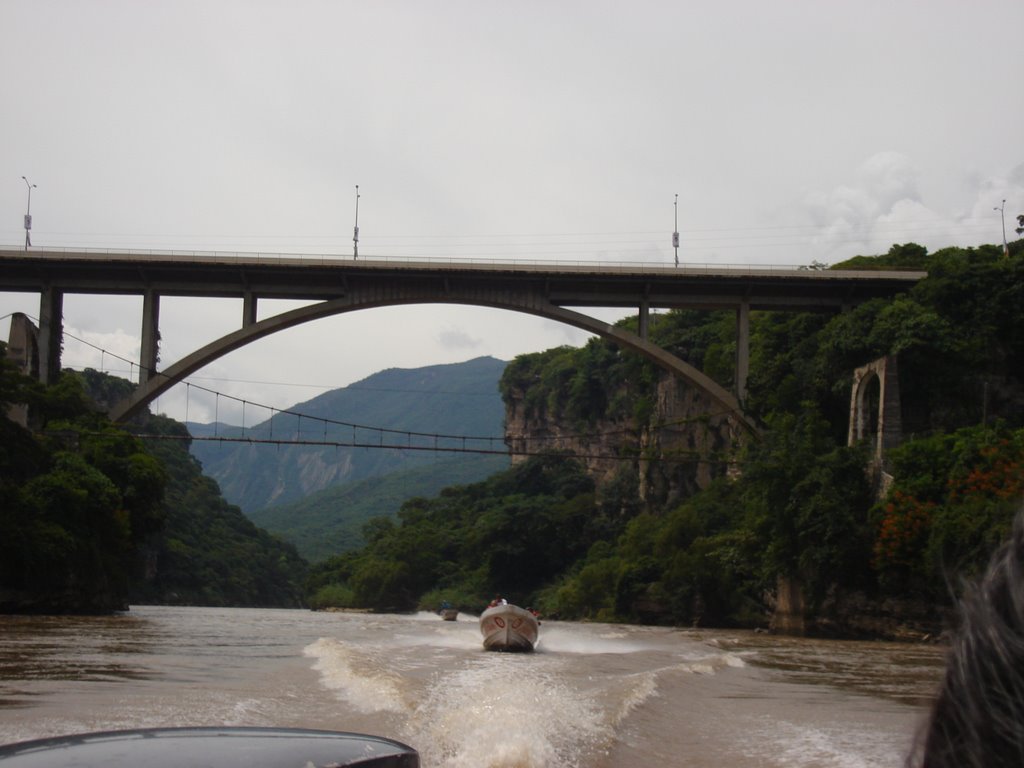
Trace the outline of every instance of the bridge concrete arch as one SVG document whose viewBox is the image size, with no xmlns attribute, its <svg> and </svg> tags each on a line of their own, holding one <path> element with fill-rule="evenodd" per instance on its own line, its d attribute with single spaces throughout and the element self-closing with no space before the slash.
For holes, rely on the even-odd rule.
<svg viewBox="0 0 1024 768">
<path fill-rule="evenodd" d="M 663 369 L 697 388 L 749 430 L 756 431 L 755 425 L 743 413 L 736 397 L 698 369 L 634 333 L 584 314 L 553 304 L 530 292 L 521 293 L 504 290 L 486 291 L 474 290 L 470 294 L 451 292 L 441 297 L 432 289 L 410 290 L 408 286 L 396 286 L 383 291 L 378 285 L 374 291 L 356 291 L 345 296 L 294 309 L 256 322 L 251 322 L 195 351 L 163 370 L 152 372 L 131 396 L 111 409 L 110 416 L 115 422 L 127 419 L 177 383 L 213 361 L 248 344 L 283 330 L 316 320 L 353 311 L 401 305 L 439 303 L 483 306 L 535 315 L 570 325 L 610 340 L 647 358 Z"/>
</svg>

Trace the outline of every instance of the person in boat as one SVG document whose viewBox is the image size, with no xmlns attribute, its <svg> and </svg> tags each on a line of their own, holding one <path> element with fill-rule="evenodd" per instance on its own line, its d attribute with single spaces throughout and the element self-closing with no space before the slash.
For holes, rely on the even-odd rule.
<svg viewBox="0 0 1024 768">
<path fill-rule="evenodd" d="M 1024 764 L 1024 514 L 1023 510 L 1017 514 L 1010 539 L 994 555 L 983 578 L 966 591 L 958 607 L 959 622 L 949 649 L 945 675 L 928 721 L 906 765 L 924 768 L 1018 768 Z"/>
<path fill-rule="evenodd" d="M 492 608 L 501 605 L 508 605 L 508 601 L 500 595 L 496 595 L 489 604 L 487 608 Z"/>
</svg>

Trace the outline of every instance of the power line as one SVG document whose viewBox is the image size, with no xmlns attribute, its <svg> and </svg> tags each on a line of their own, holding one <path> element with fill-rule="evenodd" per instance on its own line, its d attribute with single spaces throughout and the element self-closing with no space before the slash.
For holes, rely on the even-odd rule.
<svg viewBox="0 0 1024 768">
<path fill-rule="evenodd" d="M 240 428 L 244 433 L 247 428 L 244 422 L 245 406 L 251 406 L 271 412 L 270 427 L 271 435 L 273 430 L 273 418 L 278 415 L 295 416 L 299 422 L 297 432 L 301 434 L 301 419 L 324 426 L 325 441 L 286 441 L 248 437 L 230 438 L 218 435 L 198 437 L 194 439 L 283 444 L 322 445 L 420 450 L 454 451 L 476 453 L 510 453 L 509 449 L 498 451 L 467 448 L 466 442 L 485 442 L 492 446 L 495 441 L 505 441 L 506 436 L 459 435 L 421 432 L 354 423 L 300 412 L 290 409 L 280 409 L 221 392 L 183 379 L 186 389 L 186 413 L 188 409 L 188 393 L 192 387 L 217 397 L 218 405 L 221 397 L 242 405 L 243 423 Z M 515 438 L 518 442 L 562 445 L 568 442 L 590 442 L 616 436 L 637 436 L 638 429 L 619 429 L 585 433 L 530 436 Z M 686 419 L 681 418 L 655 425 L 657 432 L 710 418 L 727 415 L 726 410 L 717 413 Z M 353 440 L 346 443 L 326 440 L 327 425 L 353 430 Z M 376 433 L 382 437 L 376 444 L 355 442 L 356 431 Z M 65 335 L 133 366 L 135 363 L 64 331 Z M 383 444 L 384 434 L 401 436 L 407 440 L 404 444 Z M 411 443 L 413 438 L 433 440 L 433 446 L 416 446 Z M 440 440 L 462 442 L 462 448 L 445 447 L 438 444 Z M 538 455 L 545 451 L 517 450 L 515 455 Z M 617 456 L 596 456 L 575 454 L 581 458 L 612 459 Z M 416 390 L 392 390 L 420 394 L 435 394 Z"/>
<path fill-rule="evenodd" d="M 590 433 L 514 437 L 515 448 L 494 449 L 494 442 L 505 442 L 506 436 L 477 436 L 430 433 L 366 425 L 302 413 L 291 409 L 279 409 L 224 393 L 185 380 L 178 382 L 186 384 L 186 414 L 188 409 L 188 394 L 193 387 L 216 397 L 218 411 L 220 397 L 242 404 L 242 436 L 237 437 L 215 434 L 211 436 L 188 436 L 137 434 L 142 439 L 190 440 L 273 445 L 350 448 L 527 456 L 549 455 L 552 450 L 572 450 L 572 457 L 584 460 L 652 461 L 675 463 L 698 463 L 735 464 L 733 459 L 709 459 L 693 451 L 660 451 L 657 456 L 644 455 L 643 451 L 635 449 L 613 454 L 581 452 L 567 447 L 566 443 L 585 443 L 614 436 L 637 436 L 638 430 L 624 428 Z M 265 438 L 246 436 L 245 409 L 247 405 L 270 411 L 269 428 L 270 436 Z M 286 440 L 273 438 L 273 418 L 280 414 L 297 417 L 296 438 Z M 303 418 L 323 426 L 324 439 L 320 440 L 301 439 Z M 328 440 L 328 425 L 352 430 L 352 441 Z M 129 364 L 133 373 L 136 363 L 64 331 L 64 335 Z M 656 425 L 658 431 L 671 429 L 691 422 L 705 420 L 708 414 L 697 418 L 672 420 Z M 378 434 L 379 438 L 375 443 L 357 441 L 357 434 L 359 430 Z M 404 438 L 404 443 L 383 442 L 385 436 Z M 549 447 L 539 449 L 527 447 L 538 443 Z M 429 444 L 415 444 L 414 439 L 424 441 Z M 725 410 L 709 417 L 726 415 Z M 484 442 L 487 447 L 472 445 Z M 422 390 L 400 390 L 418 393 Z M 36 318 L 26 315 L 37 322 Z"/>
<path fill-rule="evenodd" d="M 133 433 L 134 437 L 145 440 L 214 442 L 257 445 L 330 447 L 339 448 L 355 448 L 373 450 L 422 451 L 517 456 L 554 456 L 552 449 L 517 450 L 451 446 L 424 446 L 397 444 L 367 443 L 321 440 L 288 440 L 264 438 L 216 436 L 188 436 L 161 434 Z M 650 461 L 670 463 L 732 465 L 739 464 L 739 460 L 731 458 L 710 458 L 693 451 L 678 451 L 660 452 L 655 456 L 636 451 L 629 453 L 571 453 L 570 458 L 585 460 Z M 82 434 L 90 435 L 102 433 L 83 432 Z"/>
</svg>

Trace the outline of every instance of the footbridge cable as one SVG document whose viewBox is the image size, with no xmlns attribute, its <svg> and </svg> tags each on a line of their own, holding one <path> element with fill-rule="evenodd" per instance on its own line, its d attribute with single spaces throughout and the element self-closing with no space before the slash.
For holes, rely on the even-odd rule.
<svg viewBox="0 0 1024 768">
<path fill-rule="evenodd" d="M 214 396 L 214 435 L 185 437 L 168 435 L 136 434 L 141 439 L 180 439 L 200 441 L 243 442 L 253 444 L 320 446 L 394 450 L 407 450 L 481 454 L 528 456 L 550 455 L 555 452 L 565 452 L 584 460 L 654 461 L 675 463 L 729 465 L 737 463 L 735 458 L 711 458 L 696 451 L 660 450 L 656 454 L 651 450 L 625 444 L 619 452 L 591 451 L 588 444 L 615 436 L 628 440 L 637 436 L 637 430 L 626 428 L 588 432 L 522 436 L 514 439 L 515 448 L 505 445 L 507 436 L 429 433 L 370 425 L 313 415 L 290 409 L 280 409 L 221 392 L 183 379 L 186 389 L 186 422 L 189 414 L 192 388 Z M 242 410 L 241 437 L 220 435 L 220 397 L 240 403 Z M 246 425 L 246 406 L 267 409 L 271 415 L 267 422 L 269 437 L 261 438 L 252 436 L 252 428 Z M 282 414 L 297 417 L 296 434 L 294 439 L 273 438 L 275 417 Z M 64 330 L 62 334 L 100 352 L 102 359 L 107 355 L 130 365 L 132 374 L 137 363 L 76 336 Z M 302 439 L 302 418 L 323 425 L 323 440 Z M 705 414 L 698 418 L 666 421 L 652 426 L 653 431 L 669 431 L 695 421 L 704 421 L 709 417 Z M 352 431 L 349 441 L 329 440 L 328 432 L 330 425 Z M 376 440 L 369 442 L 359 439 L 359 432 L 376 435 Z"/>
</svg>

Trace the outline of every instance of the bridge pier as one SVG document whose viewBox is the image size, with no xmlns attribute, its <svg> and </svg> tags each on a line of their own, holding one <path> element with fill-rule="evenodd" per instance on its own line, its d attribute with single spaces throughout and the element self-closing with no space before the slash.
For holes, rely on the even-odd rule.
<svg viewBox="0 0 1024 768">
<path fill-rule="evenodd" d="M 742 300 L 736 310 L 736 329 L 735 391 L 737 399 L 742 403 L 746 397 L 746 389 L 749 372 L 749 353 L 750 331 L 749 327 L 750 305 L 749 300 Z"/>
<path fill-rule="evenodd" d="M 643 340 L 648 340 L 649 322 L 649 314 L 650 306 L 648 301 L 645 300 L 640 303 L 638 310 L 638 335 Z"/>
<path fill-rule="evenodd" d="M 243 293 L 243 307 L 242 328 L 247 327 L 257 322 L 257 298 L 251 290 L 248 290 Z"/>
<path fill-rule="evenodd" d="M 46 385 L 51 385 L 57 382 L 60 372 L 63 326 L 63 292 L 50 284 L 42 288 L 40 295 L 40 305 L 39 318 L 40 322 L 39 343 L 39 380 Z"/>
<path fill-rule="evenodd" d="M 160 295 L 154 290 L 148 289 L 144 292 L 143 299 L 139 384 L 144 384 L 156 375 L 159 354 L 159 313 Z"/>
</svg>

